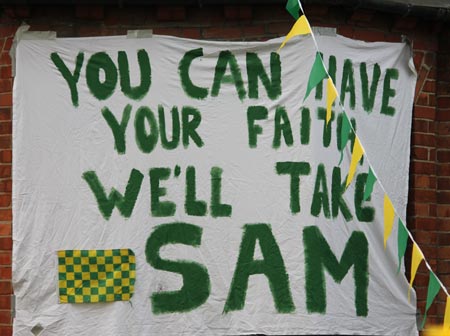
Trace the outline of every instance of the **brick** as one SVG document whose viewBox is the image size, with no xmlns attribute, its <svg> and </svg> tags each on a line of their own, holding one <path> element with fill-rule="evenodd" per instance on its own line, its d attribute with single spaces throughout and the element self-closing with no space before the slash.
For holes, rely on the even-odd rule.
<svg viewBox="0 0 450 336">
<path fill-rule="evenodd" d="M 224 9 L 224 15 L 226 20 L 235 21 L 239 20 L 240 21 L 251 20 L 252 18 L 252 7 L 250 6 L 246 6 L 242 5 L 240 6 L 225 6 Z"/>
<path fill-rule="evenodd" d="M 290 22 L 281 22 L 279 23 L 271 23 L 267 25 L 267 33 L 271 34 L 275 34 L 278 36 L 285 36 L 289 31 L 292 25 Z"/>
<path fill-rule="evenodd" d="M 0 329 L 0 336 L 12 336 L 12 326 L 10 326 L 2 325 Z"/>
<path fill-rule="evenodd" d="M 436 145 L 436 138 L 434 134 L 422 133 L 414 133 L 412 139 L 412 143 L 415 145 L 426 146 L 431 147 L 435 147 Z"/>
<path fill-rule="evenodd" d="M 434 120 L 436 116 L 436 111 L 435 107 L 418 106 L 414 106 L 414 108 L 413 112 L 414 118 L 420 118 L 425 119 Z"/>
<path fill-rule="evenodd" d="M 11 251 L 12 249 L 12 238 L 10 237 L 0 237 L 0 250 L 3 251 Z"/>
<path fill-rule="evenodd" d="M 441 96 L 437 98 L 438 107 L 442 108 L 446 108 L 450 107 L 450 96 Z"/>
<path fill-rule="evenodd" d="M 7 38 L 3 47 L 3 51 L 5 51 L 9 52 L 13 43 L 13 37 L 9 37 L 11 38 Z"/>
<path fill-rule="evenodd" d="M 0 294 L 11 294 L 12 292 L 12 286 L 10 281 L 0 281 Z M 6 323 L 2 321 L 1 322 L 1 317 L 0 318 L 0 323 Z M 1 311 L 0 314 L 1 315 Z"/>
<path fill-rule="evenodd" d="M 429 203 L 436 202 L 437 196 L 436 197 L 436 192 L 433 190 L 427 190 L 421 189 L 420 191 L 414 190 L 412 191 L 415 203 L 416 202 L 427 202 Z"/>
<path fill-rule="evenodd" d="M 421 65 L 422 67 L 422 62 L 424 54 L 422 51 L 414 51 L 414 57 L 413 55 L 414 62 L 414 66 L 417 68 L 415 69 L 420 69 Z"/>
<path fill-rule="evenodd" d="M 443 204 L 449 204 L 450 206 L 450 191 L 438 191 L 437 196 L 438 203 Z"/>
<path fill-rule="evenodd" d="M 0 221 L 11 221 L 12 219 L 12 213 L 11 209 L 0 209 Z"/>
<path fill-rule="evenodd" d="M 420 216 L 425 217 L 430 216 L 430 211 L 429 204 L 425 204 L 421 203 L 413 202 L 410 216 Z"/>
<path fill-rule="evenodd" d="M 372 11 L 366 10 L 360 9 L 362 10 L 355 10 L 352 15 L 350 19 L 350 21 L 355 21 L 370 22 L 372 19 L 374 15 L 374 12 Z"/>
<path fill-rule="evenodd" d="M 413 161 L 411 168 L 412 172 L 416 174 L 428 174 L 435 175 L 436 171 L 436 166 L 434 163 L 421 161 Z"/>
<path fill-rule="evenodd" d="M 246 26 L 242 27 L 242 36 L 245 38 L 249 38 L 264 37 L 265 35 L 265 31 L 264 26 L 260 25 L 258 26 Z"/>
<path fill-rule="evenodd" d="M 0 178 L 5 177 L 11 177 L 11 165 L 0 165 Z"/>
<path fill-rule="evenodd" d="M 182 28 L 174 27 L 158 27 L 153 29 L 154 34 L 163 35 L 175 36 L 182 37 L 183 35 L 183 33 Z"/>
<path fill-rule="evenodd" d="M 354 34 L 354 26 L 346 25 L 342 25 L 337 27 L 337 32 L 338 34 L 349 38 L 353 38 Z"/>
<path fill-rule="evenodd" d="M 95 5 L 91 4 L 93 5 L 77 5 L 75 9 L 75 15 L 77 18 L 91 20 L 102 20 L 104 17 L 104 10 L 103 6 L 99 5 Z"/>
<path fill-rule="evenodd" d="M 439 177 L 437 181 L 437 186 L 439 190 L 450 190 L 450 178 L 448 177 Z M 450 215 L 450 207 L 449 209 L 449 217 Z"/>
<path fill-rule="evenodd" d="M 0 94 L 0 107 L 5 107 L 12 106 L 12 93 L 4 93 Z"/>
<path fill-rule="evenodd" d="M 439 163 L 450 163 L 450 149 L 448 150 L 438 150 L 437 155 L 437 159 Z"/>
<path fill-rule="evenodd" d="M 18 28 L 14 25 L 2 25 L 4 26 L 0 26 L 0 38 L 6 37 L 10 37 L 14 36 L 15 33 L 17 29 Z"/>
<path fill-rule="evenodd" d="M 426 80 L 422 88 L 423 93 L 424 92 L 433 93 L 436 91 L 436 84 L 435 80 Z"/>
<path fill-rule="evenodd" d="M 0 237 L 3 236 L 11 236 L 12 232 L 12 229 L 11 224 L 7 223 L 8 224 L 2 223 L 0 225 Z M 9 196 L 10 198 L 12 197 L 10 196 Z"/>
<path fill-rule="evenodd" d="M 415 28 L 417 23 L 417 18 L 412 16 L 406 16 L 404 17 L 399 17 L 396 21 L 394 25 L 393 29 L 397 31 L 409 31 Z"/>
<path fill-rule="evenodd" d="M 3 79 L 8 79 L 12 77 L 12 70 L 11 66 L 1 66 L 0 69 L 0 78 Z M 3 106 L 8 106 L 6 105 L 0 105 Z M 10 104 L 9 106 L 11 106 Z"/>
<path fill-rule="evenodd" d="M 437 134 L 443 136 L 449 136 L 450 134 L 450 122 L 439 122 L 437 126 Z M 449 116 L 450 118 L 450 114 L 449 112 Z"/>
<path fill-rule="evenodd" d="M 7 194 L 2 194 L 4 195 L 0 195 L 0 208 L 4 208 L 12 206 L 11 205 L 11 195 Z"/>
<path fill-rule="evenodd" d="M 11 92 L 12 90 L 12 80 L 10 79 L 0 79 L 0 93 L 4 93 Z"/>
<path fill-rule="evenodd" d="M 11 308 L 11 296 L 9 295 L 0 295 L 0 310 L 10 310 Z"/>
<path fill-rule="evenodd" d="M 2 251 L 1 253 L 0 251 L 0 265 L 11 266 L 11 252 L 6 252 Z"/>
<path fill-rule="evenodd" d="M 385 36 L 384 32 L 380 31 L 362 30 L 355 30 L 354 32 L 354 36 L 352 36 L 356 39 L 365 41 L 370 42 L 383 41 L 385 37 Z"/>
<path fill-rule="evenodd" d="M 203 37 L 207 39 L 239 39 L 241 36 L 241 31 L 239 27 L 213 27 L 211 28 L 205 28 L 203 31 Z"/>
<path fill-rule="evenodd" d="M 412 124 L 412 128 L 413 132 L 430 133 L 430 123 L 428 120 L 414 119 Z"/>
<path fill-rule="evenodd" d="M 421 234 L 416 235 L 415 238 L 416 242 L 420 245 L 418 246 L 429 245 L 436 245 L 438 241 L 438 236 L 435 232 L 431 232 L 423 231 L 419 233 Z"/>
<path fill-rule="evenodd" d="M 0 310 L 0 323 L 5 324 L 10 324 L 12 321 L 11 312 L 8 310 Z"/>
<path fill-rule="evenodd" d="M 200 39 L 201 37 L 201 32 L 199 28 L 184 28 L 183 31 L 183 37 L 187 38 L 196 39 Z"/>
<path fill-rule="evenodd" d="M 186 12 L 185 7 L 181 6 L 158 6 L 157 13 L 157 20 L 160 21 L 184 21 L 186 17 Z"/>
<path fill-rule="evenodd" d="M 440 148 L 450 148 L 450 137 L 438 137 L 437 140 L 437 147 Z"/>
<path fill-rule="evenodd" d="M 416 188 L 421 188 L 434 189 L 436 186 L 436 178 L 428 175 L 415 175 L 413 179 L 413 187 Z"/>
<path fill-rule="evenodd" d="M 0 279 L 5 280 L 11 280 L 12 278 L 12 267 L 8 266 L 0 266 Z"/>
<path fill-rule="evenodd" d="M 429 160 L 429 152 L 428 148 L 424 147 L 420 147 L 414 146 L 412 149 L 412 157 L 417 160 Z"/>
<path fill-rule="evenodd" d="M 437 227 L 437 220 L 433 218 L 414 218 L 412 221 L 412 223 L 415 229 L 418 230 L 435 230 Z"/>
</svg>

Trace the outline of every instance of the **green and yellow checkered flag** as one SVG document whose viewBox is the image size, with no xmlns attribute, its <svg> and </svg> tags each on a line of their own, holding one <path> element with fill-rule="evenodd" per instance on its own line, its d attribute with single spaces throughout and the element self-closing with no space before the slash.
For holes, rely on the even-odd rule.
<svg viewBox="0 0 450 336">
<path fill-rule="evenodd" d="M 134 291 L 135 275 L 136 271 L 135 256 L 132 250 L 128 249 L 114 249 L 110 250 L 64 250 L 58 251 L 59 295 L 59 299 L 60 303 L 87 303 L 121 301 L 127 301 L 131 299 Z"/>
</svg>

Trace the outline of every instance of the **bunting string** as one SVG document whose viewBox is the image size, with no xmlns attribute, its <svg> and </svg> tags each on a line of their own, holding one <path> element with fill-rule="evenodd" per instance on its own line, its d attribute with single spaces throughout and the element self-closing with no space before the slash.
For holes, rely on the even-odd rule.
<svg viewBox="0 0 450 336">
<path fill-rule="evenodd" d="M 331 120 L 332 106 L 336 101 L 342 111 L 341 139 L 339 148 L 341 153 L 339 166 L 343 159 L 343 152 L 352 134 L 354 138 L 351 154 L 351 161 L 346 183 L 346 188 L 350 185 L 353 179 L 358 163 L 364 156 L 369 166 L 364 193 L 364 200 L 368 200 L 373 190 L 374 184 L 378 183 L 384 195 L 384 235 L 383 240 L 385 250 L 397 216 L 398 220 L 397 224 L 398 228 L 397 238 L 398 248 L 398 273 L 401 268 L 401 261 L 405 254 L 408 238 L 412 243 L 412 254 L 411 269 L 408 293 L 408 301 L 410 301 L 410 292 L 419 266 L 422 260 L 429 271 L 429 278 L 425 311 L 421 327 L 425 327 L 427 312 L 441 288 L 447 296 L 443 325 L 443 332 L 450 332 L 450 296 L 446 288 L 433 271 L 422 251 L 396 210 L 382 183 L 377 177 L 367 156 L 356 132 L 350 121 L 342 103 L 335 85 L 324 64 L 314 35 L 302 6 L 300 0 L 288 0 L 286 6 L 287 11 L 293 16 L 296 22 L 282 43 L 278 51 L 279 52 L 292 37 L 300 35 L 310 35 L 314 43 L 316 52 L 315 59 L 309 76 L 306 93 L 303 102 L 305 101 L 313 89 L 325 79 L 327 79 L 326 108 L 326 124 Z"/>
</svg>

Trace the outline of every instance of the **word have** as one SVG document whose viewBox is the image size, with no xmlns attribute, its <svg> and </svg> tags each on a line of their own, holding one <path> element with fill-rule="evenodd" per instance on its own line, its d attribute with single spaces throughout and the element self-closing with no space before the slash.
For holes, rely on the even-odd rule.
<svg viewBox="0 0 450 336">
<path fill-rule="evenodd" d="M 127 219 L 131 216 L 145 176 L 138 169 L 132 169 L 130 176 L 123 195 L 113 187 L 108 196 L 95 171 L 86 171 L 83 175 L 83 179 L 87 182 L 95 197 L 100 211 L 104 218 L 108 221 L 115 206 L 121 215 Z M 163 196 L 167 196 L 167 188 L 162 186 L 162 182 L 168 180 L 172 174 L 172 178 L 178 178 L 181 174 L 181 168 L 177 165 L 173 171 L 168 167 L 158 167 L 149 169 L 150 187 L 150 211 L 152 216 L 157 217 L 167 217 L 175 215 L 177 208 L 176 204 L 169 200 L 162 200 Z M 196 194 L 196 171 L 194 166 L 187 166 L 185 174 L 185 193 L 184 210 L 187 215 L 196 216 L 205 216 L 208 214 L 206 201 L 197 199 Z M 232 205 L 221 203 L 222 177 L 223 170 L 218 167 L 212 167 L 210 171 L 211 190 L 210 209 L 210 213 L 212 217 L 230 217 L 232 213 Z"/>
<path fill-rule="evenodd" d="M 340 283 L 353 267 L 353 276 L 355 287 L 355 308 L 357 316 L 368 316 L 368 287 L 369 283 L 368 242 L 364 233 L 359 231 L 352 232 L 346 244 L 340 260 L 338 260 L 318 227 L 306 226 L 303 231 L 306 307 L 308 313 L 326 313 L 327 299 L 325 269 L 336 283 Z M 200 248 L 203 230 L 201 227 L 183 222 L 175 222 L 156 226 L 147 241 L 145 251 L 147 262 L 155 269 L 181 275 L 183 284 L 179 290 L 153 292 L 151 296 L 152 310 L 155 314 L 188 312 L 200 306 L 207 301 L 211 292 L 211 281 L 206 267 L 199 263 L 187 260 L 183 257 L 178 260 L 163 259 L 160 255 L 160 251 L 165 245 L 180 244 Z M 263 275 L 267 278 L 277 313 L 291 313 L 296 310 L 291 293 L 289 278 L 280 249 L 269 224 L 258 223 L 244 225 L 236 266 L 223 311 L 227 313 L 244 309 L 249 281 L 252 275 Z M 263 259 L 254 259 L 256 243 L 259 244 Z"/>
</svg>

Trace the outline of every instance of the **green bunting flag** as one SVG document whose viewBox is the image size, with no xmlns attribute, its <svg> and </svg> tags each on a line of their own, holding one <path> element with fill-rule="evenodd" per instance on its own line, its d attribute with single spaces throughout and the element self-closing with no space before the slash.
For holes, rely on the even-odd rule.
<svg viewBox="0 0 450 336">
<path fill-rule="evenodd" d="M 434 272 L 430 271 L 429 281 L 428 286 L 426 304 L 425 312 L 424 314 L 422 323 L 421 328 L 423 328 L 425 324 L 427 315 L 427 312 L 438 293 L 441 287 L 437 278 Z"/>
<path fill-rule="evenodd" d="M 308 83 L 307 90 L 303 101 L 305 101 L 308 96 L 313 89 L 324 79 L 328 76 L 327 71 L 323 63 L 321 55 L 318 51 L 316 54 L 315 60 L 310 73 Z"/>
<path fill-rule="evenodd" d="M 301 8 L 299 0 L 288 0 L 286 5 L 286 9 L 296 21 L 299 17 L 299 13 L 300 9 L 301 9 L 303 13 L 303 9 Z"/>
<path fill-rule="evenodd" d="M 111 250 L 64 250 L 58 251 L 59 294 L 60 303 L 89 303 L 119 301 L 129 301 L 133 295 L 136 269 L 135 256 L 132 250 L 128 249 L 113 249 Z"/>
<path fill-rule="evenodd" d="M 371 167 L 369 167 L 369 171 L 366 182 L 363 199 L 366 201 L 368 200 L 372 193 L 374 185 L 377 179 Z"/>
<path fill-rule="evenodd" d="M 341 155 L 340 160 L 338 165 L 340 165 L 343 159 L 343 152 L 347 142 L 348 141 L 351 128 L 351 125 L 346 113 L 345 112 L 341 115 L 343 115 L 341 129 L 340 145 Z"/>
<path fill-rule="evenodd" d="M 408 233 L 406 228 L 401 219 L 399 219 L 398 224 L 398 268 L 397 273 L 399 273 L 401 268 L 401 261 L 406 252 L 408 237 Z"/>
</svg>

